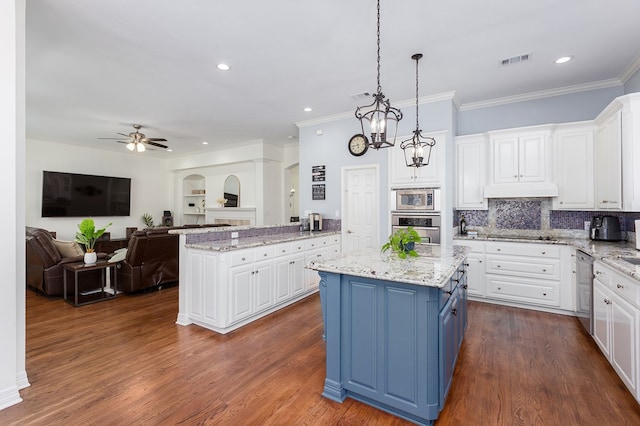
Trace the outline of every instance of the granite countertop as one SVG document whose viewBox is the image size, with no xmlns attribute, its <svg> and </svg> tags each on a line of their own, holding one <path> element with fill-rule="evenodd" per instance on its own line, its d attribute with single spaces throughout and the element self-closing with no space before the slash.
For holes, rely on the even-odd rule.
<svg viewBox="0 0 640 426">
<path fill-rule="evenodd" d="M 300 226 L 299 222 L 291 222 L 293 223 L 268 225 L 249 225 L 217 226 L 207 226 L 188 228 L 172 229 L 167 232 L 171 234 L 197 234 L 212 233 L 247 230 L 262 229 L 274 228 L 293 225 Z"/>
<path fill-rule="evenodd" d="M 629 262 L 624 259 L 630 257 L 640 259 L 640 251 L 635 248 L 635 243 L 626 241 L 615 242 L 599 241 L 582 238 L 574 238 L 552 237 L 548 240 L 544 238 L 512 236 L 502 236 L 482 235 L 471 237 L 456 235 L 454 241 L 474 240 L 485 241 L 493 241 L 546 244 L 569 245 L 584 252 L 610 266 L 614 269 L 637 280 L 640 280 L 640 265 L 636 265 Z"/>
<path fill-rule="evenodd" d="M 298 233 L 286 233 L 246 237 L 241 237 L 237 239 L 228 239 L 216 241 L 211 241 L 187 244 L 184 246 L 187 248 L 215 251 L 227 251 L 244 249 L 258 247 L 267 245 L 283 243 L 334 235 L 339 235 L 341 232 L 329 231 L 312 232 L 307 231 Z"/>
<path fill-rule="evenodd" d="M 332 258 L 311 262 L 306 268 L 314 270 L 404 283 L 441 288 L 447 283 L 449 279 L 464 260 L 470 249 L 462 246 L 454 246 L 447 249 L 442 246 L 417 244 L 416 250 L 421 256 L 407 260 L 402 260 L 374 248 L 366 249 Z"/>
</svg>

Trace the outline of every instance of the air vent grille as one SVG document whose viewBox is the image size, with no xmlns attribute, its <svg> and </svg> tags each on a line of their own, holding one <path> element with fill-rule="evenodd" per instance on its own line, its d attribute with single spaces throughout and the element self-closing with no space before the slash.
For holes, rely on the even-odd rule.
<svg viewBox="0 0 640 426">
<path fill-rule="evenodd" d="M 501 61 L 501 65 L 505 66 L 511 64 L 518 63 L 530 60 L 531 58 L 531 53 L 526 53 L 528 54 L 524 54 L 504 59 Z"/>
<path fill-rule="evenodd" d="M 352 99 L 357 100 L 363 99 L 371 96 L 372 95 L 368 92 L 364 92 L 360 93 L 354 94 L 350 96 Z"/>
</svg>

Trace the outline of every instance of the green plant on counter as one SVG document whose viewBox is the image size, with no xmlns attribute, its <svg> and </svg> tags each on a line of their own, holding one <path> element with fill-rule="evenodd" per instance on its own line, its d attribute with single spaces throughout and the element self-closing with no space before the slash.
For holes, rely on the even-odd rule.
<svg viewBox="0 0 640 426">
<path fill-rule="evenodd" d="M 142 220 L 145 225 L 147 228 L 151 228 L 155 226 L 153 218 L 149 213 L 144 213 L 142 216 Z"/>
<path fill-rule="evenodd" d="M 75 241 L 79 243 L 84 245 L 87 253 L 94 252 L 95 243 L 98 238 L 103 235 L 105 231 L 112 223 L 107 224 L 104 228 L 97 230 L 95 228 L 95 224 L 93 219 L 84 219 L 78 226 L 79 230 L 76 232 L 76 236 Z"/>
<path fill-rule="evenodd" d="M 390 235 L 387 242 L 381 247 L 381 251 L 385 252 L 391 249 L 401 259 L 405 259 L 408 257 L 417 257 L 419 256 L 415 249 L 415 243 L 420 243 L 421 238 L 417 232 L 413 227 L 408 227 L 405 229 L 400 229 Z"/>
</svg>

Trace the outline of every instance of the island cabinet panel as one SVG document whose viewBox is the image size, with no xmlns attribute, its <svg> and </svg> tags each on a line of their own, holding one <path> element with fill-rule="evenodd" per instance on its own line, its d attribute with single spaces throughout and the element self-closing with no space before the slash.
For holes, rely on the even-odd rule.
<svg viewBox="0 0 640 426">
<path fill-rule="evenodd" d="M 431 288 L 344 276 L 342 284 L 342 324 L 341 331 L 345 344 L 342 355 L 343 375 L 343 386 L 348 395 L 356 399 L 375 401 L 410 415 L 425 417 L 437 415 L 439 407 L 439 396 L 437 381 L 429 380 L 431 375 L 437 375 L 438 365 L 438 345 L 437 334 L 429 330 L 429 324 L 438 324 L 438 290 L 430 293 Z"/>
</svg>

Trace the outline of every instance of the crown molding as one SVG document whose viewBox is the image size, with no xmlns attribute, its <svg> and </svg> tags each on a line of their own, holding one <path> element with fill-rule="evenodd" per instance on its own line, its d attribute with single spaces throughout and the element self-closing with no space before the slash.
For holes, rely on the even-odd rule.
<svg viewBox="0 0 640 426">
<path fill-rule="evenodd" d="M 622 83 L 622 84 L 626 83 L 628 79 L 632 76 L 639 70 L 640 70 L 640 55 L 638 55 L 629 65 L 623 72 L 619 78 Z"/>
<path fill-rule="evenodd" d="M 303 121 L 295 122 L 295 124 L 298 128 L 302 128 L 355 117 L 354 112 L 352 111 Z M 443 93 L 421 97 L 418 98 L 418 103 L 419 105 L 443 101 L 447 100 L 451 100 L 457 108 L 459 103 L 456 97 L 456 91 L 450 91 Z M 396 108 L 401 108 L 410 107 L 415 105 L 415 99 L 411 100 L 406 100 L 398 102 L 393 105 Z"/>
<path fill-rule="evenodd" d="M 497 106 L 514 103 L 540 99 L 556 96 L 570 94 L 599 89 L 622 86 L 620 79 L 614 78 L 615 79 L 604 80 L 588 83 L 535 92 L 483 101 L 468 103 L 462 105 L 459 110 L 464 111 Z"/>
</svg>

